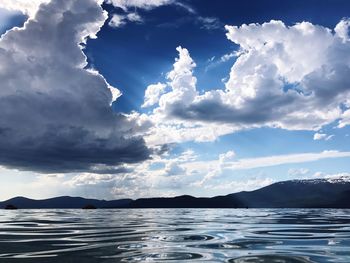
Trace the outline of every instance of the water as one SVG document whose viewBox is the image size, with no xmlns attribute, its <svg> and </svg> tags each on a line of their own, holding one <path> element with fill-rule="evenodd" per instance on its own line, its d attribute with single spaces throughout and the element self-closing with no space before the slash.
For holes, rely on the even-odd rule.
<svg viewBox="0 0 350 263">
<path fill-rule="evenodd" d="M 324 262 L 350 262 L 350 210 L 332 209 L 139 209 L 117 210 L 0 210 L 0 262 L 140 262 L 229 262 L 233 263 L 254 262 L 291 263 Z"/>
</svg>

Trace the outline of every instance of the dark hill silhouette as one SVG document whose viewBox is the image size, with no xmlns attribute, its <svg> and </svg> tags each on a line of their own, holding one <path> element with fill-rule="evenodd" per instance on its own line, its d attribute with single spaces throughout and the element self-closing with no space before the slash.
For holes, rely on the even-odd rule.
<svg viewBox="0 0 350 263">
<path fill-rule="evenodd" d="M 11 204 L 9 204 L 5 206 L 5 209 L 8 210 L 16 210 L 17 208 L 17 207 Z"/>
<path fill-rule="evenodd" d="M 186 195 L 164 198 L 143 198 L 135 200 L 129 199 L 113 200 L 109 201 L 65 196 L 41 200 L 35 200 L 22 197 L 16 197 L 0 203 L 0 208 L 4 208 L 10 204 L 18 208 L 81 208 L 89 206 L 96 208 L 350 208 L 350 181 L 346 178 L 335 179 L 295 180 L 275 183 L 257 190 L 249 192 L 244 191 L 223 196 L 209 197 L 201 197 L 197 198 L 192 196 Z"/>
<path fill-rule="evenodd" d="M 23 197 L 16 197 L 0 203 L 0 208 L 6 207 L 6 205 L 11 204 L 15 206 L 20 209 L 23 208 L 37 209 L 42 208 L 82 208 L 88 205 L 93 206 L 97 208 L 114 208 L 121 207 L 119 208 L 128 207 L 132 200 L 130 199 L 113 200 L 111 201 L 92 199 L 87 199 L 80 197 L 61 196 L 63 197 L 57 197 L 48 199 L 38 200 L 31 199 Z"/>
<path fill-rule="evenodd" d="M 341 207 L 349 207 L 350 195 L 345 193 L 350 190 L 350 182 L 339 180 L 335 181 L 322 179 L 317 179 L 315 180 L 296 180 L 280 182 L 249 192 L 242 192 L 229 195 L 236 198 L 249 207 L 280 208 L 304 208 Z"/>
<path fill-rule="evenodd" d="M 88 210 L 95 209 L 97 208 L 93 205 L 89 204 L 81 208 L 84 209 Z"/>
<path fill-rule="evenodd" d="M 220 196 L 209 198 L 197 198 L 192 196 L 186 195 L 182 195 L 184 196 L 180 196 L 168 198 L 146 198 L 138 199 L 132 202 L 131 203 L 131 208 L 232 208 L 241 207 L 244 205 L 238 201 L 234 196 Z"/>
</svg>

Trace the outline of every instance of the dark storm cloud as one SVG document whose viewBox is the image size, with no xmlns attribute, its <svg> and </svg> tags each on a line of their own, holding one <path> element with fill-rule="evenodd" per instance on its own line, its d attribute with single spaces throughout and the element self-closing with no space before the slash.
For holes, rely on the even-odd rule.
<svg viewBox="0 0 350 263">
<path fill-rule="evenodd" d="M 296 94 L 284 97 L 277 97 L 268 99 L 263 97 L 245 103 L 251 104 L 242 109 L 237 110 L 219 101 L 211 100 L 204 100 L 191 104 L 186 107 L 182 105 L 172 105 L 169 114 L 177 118 L 189 120 L 198 120 L 206 122 L 227 123 L 234 123 L 243 125 L 252 124 L 263 124 L 269 121 L 272 121 L 279 118 L 288 112 L 288 106 L 282 107 L 291 103 L 296 100 L 297 96 Z M 275 110 L 271 112 L 271 105 L 274 105 Z"/>
<path fill-rule="evenodd" d="M 115 165 L 138 162 L 149 158 L 150 151 L 145 145 L 143 138 L 134 136 L 135 123 L 123 115 L 114 113 L 109 106 L 112 99 L 111 89 L 117 90 L 109 86 L 103 77 L 96 72 L 85 69 L 86 58 L 78 44 L 86 41 L 86 37 L 93 37 L 104 23 L 107 16 L 95 0 L 56 0 L 46 5 L 42 5 L 34 19 L 27 22 L 23 28 L 13 29 L 3 36 L 0 41 L 0 147 L 0 165 L 17 169 L 44 172 L 88 171 L 99 165 Z"/>
</svg>

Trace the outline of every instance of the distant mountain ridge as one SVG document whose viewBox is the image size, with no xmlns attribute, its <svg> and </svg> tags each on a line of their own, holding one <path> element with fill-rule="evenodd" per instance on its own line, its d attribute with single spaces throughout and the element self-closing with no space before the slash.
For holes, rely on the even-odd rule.
<svg viewBox="0 0 350 263">
<path fill-rule="evenodd" d="M 107 201 L 107 200 L 88 199 L 80 197 L 60 196 L 62 197 L 56 197 L 47 199 L 37 200 L 31 199 L 24 197 L 17 197 L 1 202 L 0 203 L 0 208 L 3 208 L 11 204 L 18 208 L 31 209 L 40 209 L 44 208 L 48 209 L 53 208 L 82 208 L 87 205 L 91 205 L 98 208 L 122 208 L 127 207 L 132 200 L 130 199 L 124 199 Z"/>
<path fill-rule="evenodd" d="M 124 199 L 107 201 L 107 200 L 88 199 L 80 197 L 74 197 L 64 196 L 40 200 L 36 200 L 23 197 L 17 197 L 1 202 L 0 203 L 0 208 L 4 208 L 9 205 L 24 209 L 59 208 L 81 208 L 90 205 L 99 208 L 350 208 L 350 181 L 348 177 L 342 178 L 314 179 L 284 181 L 275 183 L 265 187 L 249 192 L 244 191 L 223 196 L 207 197 L 196 197 L 185 195 L 173 197 L 159 198 Z"/>
</svg>

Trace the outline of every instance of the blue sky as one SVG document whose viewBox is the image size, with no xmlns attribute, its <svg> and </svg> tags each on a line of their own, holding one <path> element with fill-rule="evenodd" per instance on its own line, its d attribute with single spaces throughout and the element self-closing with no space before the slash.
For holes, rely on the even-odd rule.
<svg viewBox="0 0 350 263">
<path fill-rule="evenodd" d="M 181 7 L 169 5 L 159 7 L 149 11 L 137 10 L 143 17 L 144 23 L 129 23 L 119 28 L 103 27 L 98 34 L 98 38 L 88 42 L 86 53 L 91 62 L 108 80 L 111 84 L 123 91 L 124 96 L 120 98 L 116 107 L 122 111 L 139 110 L 143 101 L 144 89 L 151 83 L 164 80 L 164 74 L 172 69 L 173 59 L 177 56 L 176 47 L 181 45 L 191 51 L 191 55 L 198 65 L 195 71 L 200 88 L 204 90 L 223 87 L 222 79 L 228 76 L 234 57 L 225 63 L 209 63 L 210 59 L 214 57 L 214 62 L 219 60 L 221 56 L 238 49 L 238 46 L 229 41 L 225 36 L 224 25 L 240 25 L 246 23 L 263 23 L 272 20 L 281 20 L 287 25 L 292 25 L 298 22 L 306 21 L 332 28 L 344 17 L 348 16 L 347 8 L 349 4 L 345 1 L 286 1 L 282 4 L 278 1 L 222 1 L 218 4 L 211 1 L 182 1 L 196 11 L 195 15 Z M 197 16 L 216 18 L 219 23 L 216 28 L 204 29 L 202 24 L 196 21 Z M 111 13 L 118 13 L 118 9 L 106 4 L 105 8 Z M 118 71 L 122 74 L 114 74 Z"/>
<path fill-rule="evenodd" d="M 4 50 L 2 58 L 6 67 L 0 69 L 0 76 L 4 83 L 0 97 L 0 104 L 4 117 L 0 125 L 0 133 L 6 137 L 0 143 L 0 150 L 7 153 L 0 161 L 2 181 L 0 199 L 18 195 L 40 198 L 61 195 L 77 195 L 100 198 L 117 198 L 190 194 L 200 196 L 209 196 L 255 189 L 277 181 L 294 179 L 339 176 L 349 176 L 350 140 L 350 80 L 347 74 L 350 70 L 350 46 L 348 10 L 350 6 L 348 1 L 252 1 L 155 0 L 149 1 L 125 1 L 35 0 L 10 4 L 0 1 L 0 47 Z"/>
</svg>

